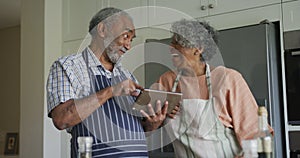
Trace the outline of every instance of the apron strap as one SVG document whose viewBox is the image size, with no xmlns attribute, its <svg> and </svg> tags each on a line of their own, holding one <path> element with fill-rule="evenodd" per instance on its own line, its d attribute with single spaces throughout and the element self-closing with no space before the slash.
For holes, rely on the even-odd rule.
<svg viewBox="0 0 300 158">
<path fill-rule="evenodd" d="M 94 77 L 93 72 L 89 66 L 88 55 L 89 52 L 88 52 L 86 48 L 83 53 L 82 54 L 82 55 L 87 67 L 88 74 L 90 81 L 90 93 L 94 93 L 96 92 L 95 85 L 95 75 Z"/>
<path fill-rule="evenodd" d="M 206 63 L 206 81 L 209 93 L 209 99 L 212 99 L 213 98 L 212 93 L 211 77 L 211 74 L 209 65 Z"/>
<path fill-rule="evenodd" d="M 210 76 L 211 76 L 210 69 L 209 65 L 206 63 L 206 71 L 205 76 L 206 74 L 206 80 L 209 93 L 209 99 L 213 98 L 212 97 L 212 90 Z M 182 71 L 179 71 L 177 75 L 176 74 L 176 78 L 173 85 L 171 92 L 175 92 L 178 86 L 179 81 L 182 75 Z"/>
<path fill-rule="evenodd" d="M 179 80 L 182 74 L 182 71 L 179 71 L 177 75 L 173 85 L 172 90 L 171 92 L 175 92 L 178 86 Z"/>
</svg>

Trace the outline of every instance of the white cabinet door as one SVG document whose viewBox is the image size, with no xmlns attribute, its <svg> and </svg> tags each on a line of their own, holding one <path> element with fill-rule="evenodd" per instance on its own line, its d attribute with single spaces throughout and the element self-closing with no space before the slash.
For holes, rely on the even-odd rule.
<svg viewBox="0 0 300 158">
<path fill-rule="evenodd" d="M 209 23 L 217 29 L 219 30 L 223 29 L 227 29 L 237 27 L 241 27 L 243 26 L 257 24 L 266 19 L 270 21 L 280 21 L 281 15 L 281 7 L 280 3 L 275 5 L 271 5 L 263 7 L 256 8 L 239 11 L 235 12 L 225 13 L 223 14 L 206 17 L 203 19 L 210 22 Z"/>
<path fill-rule="evenodd" d="M 269 5 L 279 3 L 277 4 L 281 3 L 281 0 L 208 0 L 209 2 L 208 6 L 209 10 L 209 15 L 221 14 L 223 13 L 235 11 L 243 10 L 257 7 Z"/>
<path fill-rule="evenodd" d="M 294 1 L 296 0 L 282 0 L 282 2 L 285 2 Z"/>
<path fill-rule="evenodd" d="M 88 33 L 88 30 L 89 22 L 92 17 L 97 11 L 97 4 L 98 4 L 97 0 L 90 0 L 86 1 L 78 0 L 64 0 L 63 3 L 63 9 L 62 7 L 63 13 L 63 40 L 66 41 L 84 38 Z"/>
<path fill-rule="evenodd" d="M 183 12 L 193 17 L 200 17 L 207 16 L 207 9 L 208 1 L 206 0 L 189 0 L 185 1 L 181 0 L 149 0 L 149 6 L 156 6 L 168 8 L 176 10 L 180 12 Z"/>
<path fill-rule="evenodd" d="M 284 31 L 300 30 L 300 1 L 298 0 L 299 1 L 294 1 L 281 4 L 283 5 L 283 27 Z"/>
<path fill-rule="evenodd" d="M 186 1 L 180 0 L 149 0 L 149 24 L 152 25 L 157 25 L 171 23 L 174 21 L 180 20 L 180 19 L 184 18 L 199 17 L 203 17 L 208 15 L 207 2 L 209 1 L 205 0 L 190 0 Z"/>
<path fill-rule="evenodd" d="M 63 46 L 62 51 L 62 55 L 64 56 L 76 53 L 81 53 L 90 43 L 91 39 L 89 36 L 88 38 L 82 39 L 71 41 L 64 42 L 62 48 Z"/>
<path fill-rule="evenodd" d="M 104 0 L 104 6 L 109 7 L 115 7 L 120 9 L 125 10 L 137 7 L 143 6 L 147 6 L 147 0 Z"/>
<path fill-rule="evenodd" d="M 118 8 L 124 10 L 130 14 L 130 15 L 133 19 L 136 29 L 148 26 L 148 18 L 147 1 L 145 0 L 104 0 L 104 1 L 103 5 L 106 7 L 113 7 Z"/>
<path fill-rule="evenodd" d="M 198 18 L 227 13 L 249 9 L 258 7 L 267 6 L 273 4 L 280 4 L 282 0 L 190 0 L 186 1 L 178 0 L 149 0 L 149 5 L 151 6 L 164 7 L 169 8 L 178 12 L 182 12 L 179 14 L 185 14 L 190 16 L 194 18 Z M 163 24 L 170 23 L 179 19 L 183 17 L 178 14 L 167 11 L 157 11 L 158 9 L 153 11 L 149 9 L 149 13 L 150 19 L 149 23 L 152 25 L 158 25 Z"/>
</svg>

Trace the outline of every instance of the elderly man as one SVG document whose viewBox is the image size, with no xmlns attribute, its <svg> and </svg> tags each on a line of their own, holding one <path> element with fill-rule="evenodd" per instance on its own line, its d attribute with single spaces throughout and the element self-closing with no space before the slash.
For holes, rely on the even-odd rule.
<svg viewBox="0 0 300 158">
<path fill-rule="evenodd" d="M 132 40 L 135 36 L 135 29 L 131 17 L 124 11 L 114 8 L 106 8 L 99 11 L 90 21 L 89 32 L 92 37 L 91 44 L 80 53 L 75 54 L 63 57 L 54 62 L 50 70 L 47 86 L 48 107 L 49 117 L 53 119 L 54 126 L 60 130 L 66 129 L 72 135 L 71 144 L 71 154 L 73 158 L 77 157 L 78 146 L 76 141 L 79 136 L 93 136 L 92 157 L 148 157 L 146 142 L 144 131 L 150 131 L 159 127 L 166 117 L 167 101 L 162 110 L 151 116 L 143 111 L 140 112 L 147 118 L 146 121 L 141 121 L 131 107 L 134 102 L 137 95 L 137 89 L 143 89 L 137 82 L 134 76 L 120 64 L 120 60 L 123 54 L 130 49 Z M 160 101 L 156 104 L 160 107 Z"/>
</svg>

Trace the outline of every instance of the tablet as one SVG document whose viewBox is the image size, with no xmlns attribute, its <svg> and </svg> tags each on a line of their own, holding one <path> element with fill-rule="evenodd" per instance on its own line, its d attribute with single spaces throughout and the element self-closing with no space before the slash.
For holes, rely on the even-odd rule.
<svg viewBox="0 0 300 158">
<path fill-rule="evenodd" d="M 133 109 L 138 111 L 143 110 L 146 112 L 148 112 L 147 104 L 151 104 L 154 109 L 155 112 L 156 110 L 156 101 L 159 100 L 162 102 L 161 106 L 163 106 L 165 101 L 167 100 L 168 102 L 168 106 L 167 113 L 171 113 L 171 111 L 176 107 L 174 106 L 178 105 L 182 98 L 182 93 L 176 93 L 163 91 L 147 89 L 144 89 L 144 90 L 140 92 L 139 96 L 138 96 L 136 101 L 133 106 Z"/>
</svg>

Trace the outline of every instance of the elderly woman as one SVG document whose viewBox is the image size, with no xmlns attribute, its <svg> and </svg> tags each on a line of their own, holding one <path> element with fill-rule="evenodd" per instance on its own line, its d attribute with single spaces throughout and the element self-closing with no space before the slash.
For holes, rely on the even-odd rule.
<svg viewBox="0 0 300 158">
<path fill-rule="evenodd" d="M 208 63 L 215 61 L 221 61 L 213 59 L 220 53 L 216 44 L 216 31 L 206 23 L 192 20 L 183 20 L 173 23 L 171 30 L 173 34 L 170 51 L 172 56 L 173 63 L 177 70 L 167 72 L 161 76 L 158 82 L 162 90 L 177 92 L 183 93 L 183 97 L 181 109 L 176 119 L 169 119 L 166 127 L 169 134 L 174 140 L 173 144 L 176 157 L 186 157 L 190 158 L 197 157 L 214 157 L 218 158 L 225 157 L 237 157 L 242 156 L 241 143 L 242 140 L 253 138 L 258 128 L 257 104 L 247 84 L 239 72 L 216 64 L 210 66 Z"/>
</svg>

